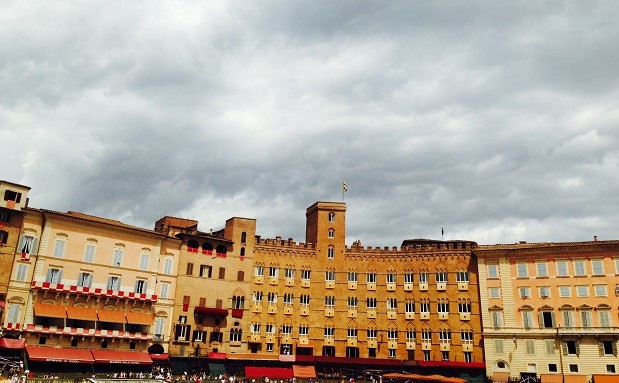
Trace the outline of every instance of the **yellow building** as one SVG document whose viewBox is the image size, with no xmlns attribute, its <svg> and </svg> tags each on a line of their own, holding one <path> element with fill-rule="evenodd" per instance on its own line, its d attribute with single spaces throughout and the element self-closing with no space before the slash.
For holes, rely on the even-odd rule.
<svg viewBox="0 0 619 383">
<path fill-rule="evenodd" d="M 8 288 L 10 276 L 18 246 L 25 247 L 29 244 L 20 243 L 20 236 L 24 213 L 21 209 L 27 206 L 29 187 L 5 181 L 0 180 L 0 195 L 3 196 L 3 200 L 0 204 L 0 320 L 3 316 L 6 303 L 6 295 Z"/>
<path fill-rule="evenodd" d="M 3 327 L 5 337 L 25 337 L 26 351 L 31 368 L 48 371 L 56 369 L 67 371 L 67 367 L 55 362 L 75 361 L 83 365 L 75 368 L 88 370 L 86 365 L 95 364 L 100 371 L 108 367 L 119 369 L 118 364 L 152 364 L 153 360 L 147 352 L 161 354 L 166 352 L 171 331 L 180 241 L 157 232 L 127 225 L 120 222 L 75 212 L 64 213 L 41 209 L 21 208 L 25 214 L 22 231 L 22 242 L 31 244 L 17 250 L 6 295 L 7 313 L 4 318 Z"/>
<path fill-rule="evenodd" d="M 317 202 L 306 210 L 306 243 L 298 243 L 280 238 L 270 239 L 257 238 L 254 250 L 254 270 L 251 279 L 251 302 L 249 306 L 249 351 L 254 354 L 254 358 L 288 360 L 315 364 L 325 371 L 326 364 L 360 368 L 386 367 L 416 371 L 467 372 L 474 374 L 484 371 L 476 266 L 470 251 L 477 245 L 470 241 L 405 240 L 401 247 L 364 248 L 358 241 L 350 247 L 346 247 L 346 204 L 337 202 Z"/>
<path fill-rule="evenodd" d="M 619 241 L 594 241 L 587 242 L 559 243 L 521 243 L 509 245 L 480 246 L 473 251 L 478 259 L 484 346 L 486 357 L 488 374 L 498 381 L 530 374 L 542 377 L 542 381 L 589 382 L 594 374 L 616 376 L 619 360 L 617 352 L 617 341 L 619 337 L 617 298 L 619 294 Z"/>
<path fill-rule="evenodd" d="M 180 239 L 180 251 L 173 319 L 173 330 L 170 337 L 169 352 L 172 357 L 192 357 L 225 358 L 227 353 L 247 353 L 247 342 L 243 337 L 243 330 L 246 326 L 245 309 L 245 301 L 250 295 L 250 286 L 249 279 L 252 269 L 256 222 L 255 219 L 234 217 L 227 220 L 224 229 L 214 232 L 203 232 L 199 230 L 197 221 L 171 217 L 165 217 L 156 222 L 155 228 L 158 232 Z"/>
</svg>

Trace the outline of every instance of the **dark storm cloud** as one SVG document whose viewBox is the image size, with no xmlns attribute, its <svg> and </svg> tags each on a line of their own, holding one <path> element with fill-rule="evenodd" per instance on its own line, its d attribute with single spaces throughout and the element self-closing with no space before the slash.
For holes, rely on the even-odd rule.
<svg viewBox="0 0 619 383">
<path fill-rule="evenodd" d="M 527 241 L 563 241 L 613 237 L 619 215 L 613 211 L 619 166 L 617 62 L 617 5 L 612 2 L 387 2 L 265 2 L 87 3 L 5 3 L 0 18 L 0 139 L 13 144 L 6 154 L 13 166 L 1 177 L 32 186 L 32 205 L 61 210 L 79 210 L 150 228 L 163 213 L 198 219 L 204 229 L 218 229 L 231 216 L 257 217 L 259 234 L 304 240 L 305 208 L 317 200 L 340 200 L 342 178 L 349 184 L 347 244 L 358 238 L 366 245 L 399 245 L 404 238 L 439 237 L 442 225 L 448 238 L 472 239 L 484 243 Z"/>
</svg>

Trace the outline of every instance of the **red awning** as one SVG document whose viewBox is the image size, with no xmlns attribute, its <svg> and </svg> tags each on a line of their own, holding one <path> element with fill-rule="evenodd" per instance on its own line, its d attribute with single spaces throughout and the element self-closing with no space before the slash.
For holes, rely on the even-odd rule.
<svg viewBox="0 0 619 383">
<path fill-rule="evenodd" d="M 152 360 L 149 354 L 141 352 L 124 351 L 102 350 L 92 350 L 92 355 L 94 358 L 95 363 L 104 363 L 127 364 L 152 364 Z"/>
<path fill-rule="evenodd" d="M 273 379 L 289 379 L 294 377 L 292 368 L 272 367 L 263 367 L 245 366 L 245 377 L 250 379 L 255 378 L 262 378 L 267 377 Z"/>
<path fill-rule="evenodd" d="M 208 356 L 206 356 L 210 359 L 226 359 L 226 355 L 228 354 L 221 352 L 209 352 Z"/>
<path fill-rule="evenodd" d="M 245 309 L 231 309 L 231 316 L 235 318 L 243 318 L 244 310 Z"/>
<path fill-rule="evenodd" d="M 202 307 L 198 306 L 194 308 L 194 313 L 207 315 L 220 316 L 227 316 L 228 314 L 228 310 L 226 309 L 220 308 L 206 307 Z"/>
<path fill-rule="evenodd" d="M 74 363 L 93 363 L 94 359 L 90 351 L 85 349 L 76 349 L 60 348 L 48 347 L 28 346 L 26 350 L 30 361 L 49 362 Z"/>
<path fill-rule="evenodd" d="M 150 358 L 154 361 L 169 361 L 169 354 L 166 353 L 162 354 L 155 354 L 151 353 L 150 355 L 149 353 Z"/>
<path fill-rule="evenodd" d="M 0 338 L 0 348 L 13 349 L 24 349 L 25 347 L 25 339 L 18 339 L 4 338 Z"/>
<path fill-rule="evenodd" d="M 485 369 L 486 367 L 485 363 L 481 362 L 464 362 L 442 361 L 418 361 L 418 366 L 431 367 L 445 367 L 464 368 L 468 368 Z"/>
</svg>

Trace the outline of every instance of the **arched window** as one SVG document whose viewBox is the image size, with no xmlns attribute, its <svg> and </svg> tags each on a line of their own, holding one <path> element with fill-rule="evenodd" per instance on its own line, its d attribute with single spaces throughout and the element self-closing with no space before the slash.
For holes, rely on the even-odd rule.
<svg viewBox="0 0 619 383">
<path fill-rule="evenodd" d="M 217 256 L 218 255 L 225 256 L 227 252 L 227 248 L 223 245 L 218 245 L 216 249 Z"/>
<path fill-rule="evenodd" d="M 242 247 L 240 250 L 240 257 L 244 257 L 245 255 L 245 247 Z"/>
<path fill-rule="evenodd" d="M 328 238 L 333 238 L 335 237 L 335 233 L 334 229 L 329 229 L 328 232 Z"/>
<path fill-rule="evenodd" d="M 213 245 L 209 242 L 204 242 L 202 245 L 202 253 L 205 254 L 212 254 L 213 249 Z"/>
<path fill-rule="evenodd" d="M 246 242 L 247 233 L 246 232 L 242 232 L 241 235 L 241 243 L 243 244 L 247 243 Z"/>
<path fill-rule="evenodd" d="M 188 250 L 190 252 L 197 252 L 199 245 L 197 241 L 192 239 L 193 240 L 189 240 L 187 244 Z"/>
</svg>

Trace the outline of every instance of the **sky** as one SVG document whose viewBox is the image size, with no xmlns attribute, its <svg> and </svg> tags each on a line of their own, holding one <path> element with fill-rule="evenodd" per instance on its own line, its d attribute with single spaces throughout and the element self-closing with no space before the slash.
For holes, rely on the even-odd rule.
<svg viewBox="0 0 619 383">
<path fill-rule="evenodd" d="M 468 239 L 480 244 L 578 241 L 619 239 L 619 48 L 619 1 L 268 1 L 0 1 L 0 139 L 3 149 L 1 179 L 30 186 L 30 206 L 61 211 L 79 211 L 150 229 L 164 214 L 198 220 L 201 230 L 219 230 L 231 216 L 257 218 L 257 233 L 264 238 L 283 237 L 305 242 L 305 209 L 317 201 L 346 201 L 347 245 L 358 239 L 365 246 L 399 246 L 405 238 Z M 349 191 L 341 191 L 344 179 Z"/>
</svg>

